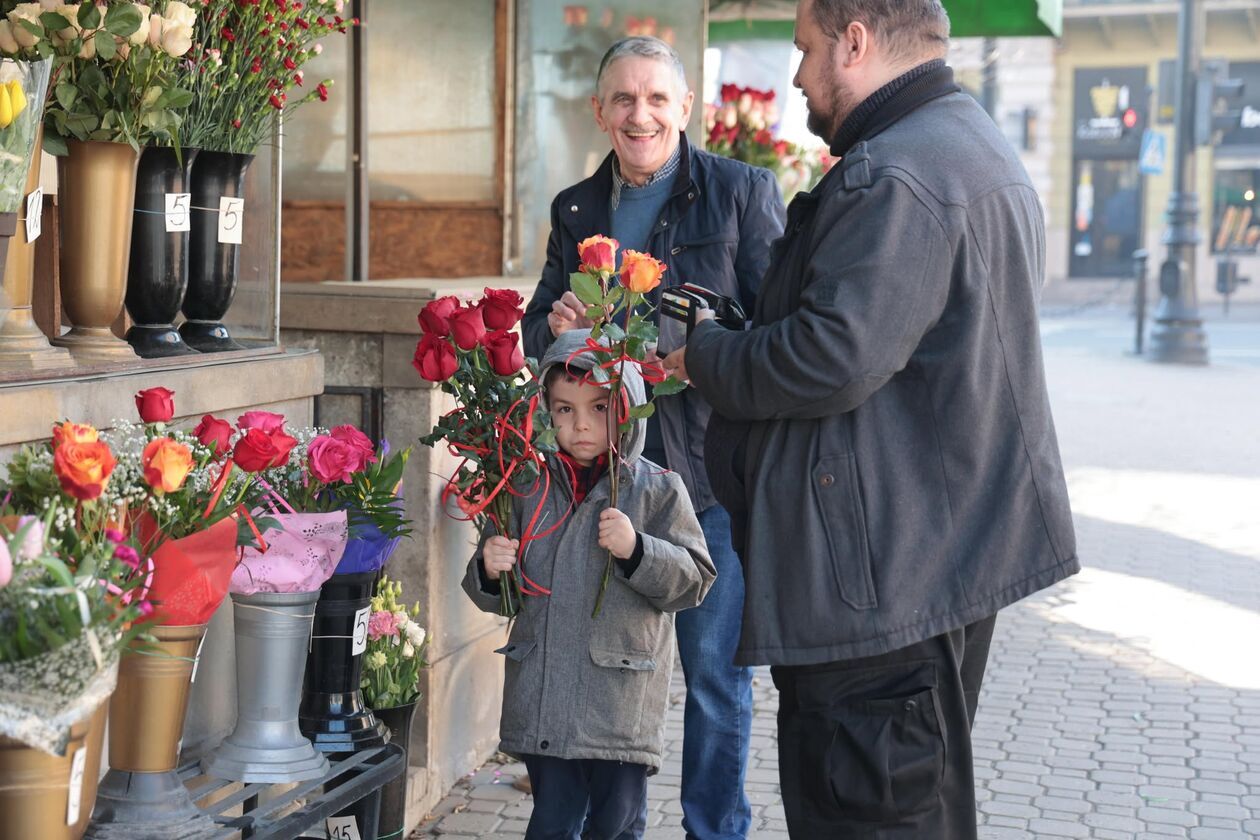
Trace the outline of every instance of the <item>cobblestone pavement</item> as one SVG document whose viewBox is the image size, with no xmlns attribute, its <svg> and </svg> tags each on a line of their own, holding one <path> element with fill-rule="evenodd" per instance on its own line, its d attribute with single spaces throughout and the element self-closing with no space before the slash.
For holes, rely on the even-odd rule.
<svg viewBox="0 0 1260 840">
<path fill-rule="evenodd" d="M 1025 838 L 1189 838 L 1196 840 L 1260 837 L 1260 455 L 1260 323 L 1209 324 L 1215 363 L 1205 370 L 1160 366 L 1123 355 L 1132 342 L 1132 327 L 1113 314 L 1078 314 L 1043 324 L 1049 378 L 1085 571 L 1068 581 L 1001 613 L 974 735 L 981 837 L 990 840 Z M 523 838 L 532 800 L 509 785 L 523 766 L 490 763 L 460 783 L 412 837 Z M 777 786 L 777 757 L 774 735 L 775 693 L 765 669 L 759 671 L 748 792 L 754 804 L 753 838 L 787 838 Z M 683 691 L 680 675 L 674 682 L 665 767 L 649 784 L 651 816 L 647 840 L 681 839 L 679 794 Z"/>
</svg>

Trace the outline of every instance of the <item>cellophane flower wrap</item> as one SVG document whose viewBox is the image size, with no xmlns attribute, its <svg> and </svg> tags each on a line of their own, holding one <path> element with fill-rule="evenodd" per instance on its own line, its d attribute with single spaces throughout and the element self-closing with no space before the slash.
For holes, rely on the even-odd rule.
<svg viewBox="0 0 1260 840">
<path fill-rule="evenodd" d="M 362 660 L 361 687 L 365 704 L 372 709 L 389 708 L 417 701 L 420 696 L 418 685 L 420 670 L 426 667 L 427 633 L 418 621 L 420 609 L 417 601 L 409 611 L 400 602 L 402 591 L 401 584 L 383 575 L 376 585 L 376 593 L 371 602 L 367 647 Z"/>
<path fill-rule="evenodd" d="M 512 522 L 512 496 L 530 493 L 539 480 L 549 483 L 550 475 L 543 465 L 543 453 L 556 451 L 555 433 L 542 402 L 536 360 L 525 358 L 515 328 L 523 314 L 523 298 L 513 290 L 487 288 L 481 300 L 466 303 L 451 295 L 429 302 L 418 317 L 422 333 L 412 363 L 423 379 L 436 383 L 455 400 L 456 408 L 441 417 L 430 433 L 420 438 L 422 445 L 433 446 L 442 440 L 460 465 L 447 479 L 441 496 L 450 517 L 475 523 L 482 533 L 519 537 L 521 548 L 516 567 L 500 575 L 500 614 L 511 617 L 519 612 L 522 595 L 542 596 L 550 593 L 530 580 L 522 562 L 527 542 L 536 537 L 533 521 Z"/>
<path fill-rule="evenodd" d="M 97 709 L 115 688 L 120 652 L 141 630 L 141 620 L 153 610 L 144 599 L 146 572 L 135 542 L 121 529 L 117 510 L 102 498 L 115 464 L 111 451 L 90 426 L 78 426 L 74 438 L 64 437 L 54 446 L 33 446 L 22 449 L 8 466 L 0 491 L 0 734 L 54 755 L 64 755 L 71 727 Z"/>
<path fill-rule="evenodd" d="M 404 536 L 411 530 L 396 493 L 410 449 L 393 454 L 379 449 L 359 430 L 348 424 L 331 429 L 290 427 L 283 416 L 262 410 L 242 413 L 234 427 L 226 421 L 206 414 L 195 433 L 218 450 L 231 453 L 230 460 L 248 475 L 251 486 L 262 489 L 249 521 L 257 528 L 256 540 L 242 549 L 241 559 L 231 577 L 230 591 L 238 594 L 307 592 L 317 590 L 334 573 L 345 552 L 352 528 L 364 532 L 374 529 L 389 539 Z"/>
<path fill-rule="evenodd" d="M 617 507 L 621 461 L 618 443 L 636 421 L 650 417 L 655 411 L 654 398 L 679 393 L 687 386 L 675 377 L 667 377 L 656 357 L 654 348 L 660 333 L 650 318 L 651 307 L 646 303 L 647 295 L 661 284 L 666 266 L 648 254 L 627 250 L 618 255 L 620 244 L 609 236 L 595 235 L 578 244 L 579 270 L 570 276 L 571 290 L 587 308 L 586 315 L 593 323 L 589 338 L 576 353 L 591 353 L 596 361 L 584 381 L 607 388 L 610 392 L 608 418 L 610 505 Z M 627 366 L 637 367 L 645 382 L 652 386 L 651 397 L 641 405 L 631 406 L 623 393 L 622 379 Z M 612 572 L 614 555 L 609 551 L 592 615 L 598 615 Z"/>
<path fill-rule="evenodd" d="M 9 213 L 21 210 L 25 186 L 41 123 L 45 96 L 52 67 L 52 60 L 28 61 L 6 59 L 0 62 L 0 213 Z"/>
</svg>

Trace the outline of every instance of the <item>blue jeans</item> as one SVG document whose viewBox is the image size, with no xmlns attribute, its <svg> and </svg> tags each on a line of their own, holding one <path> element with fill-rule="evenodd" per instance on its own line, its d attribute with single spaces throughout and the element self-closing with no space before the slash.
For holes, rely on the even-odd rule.
<svg viewBox="0 0 1260 840">
<path fill-rule="evenodd" d="M 533 792 L 533 809 L 524 840 L 641 840 L 646 827 L 646 782 L 648 768 L 644 765 L 605 760 L 565 759 L 527 753 L 521 757 L 526 765 Z"/>
<path fill-rule="evenodd" d="M 701 605 L 676 614 L 676 633 L 687 689 L 684 722 L 681 805 L 684 813 L 683 826 L 690 840 L 743 840 L 751 825 L 751 807 L 744 791 L 752 717 L 752 668 L 735 666 L 733 662 L 741 631 L 744 596 L 744 582 L 740 561 L 732 546 L 729 515 L 719 504 L 697 514 L 713 561 L 717 569 L 717 578 Z"/>
</svg>

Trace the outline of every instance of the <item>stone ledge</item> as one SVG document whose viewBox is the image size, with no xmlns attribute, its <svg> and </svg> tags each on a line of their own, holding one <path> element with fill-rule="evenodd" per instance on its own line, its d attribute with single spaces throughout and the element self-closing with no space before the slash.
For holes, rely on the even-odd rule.
<svg viewBox="0 0 1260 840">
<path fill-rule="evenodd" d="M 0 383 L 0 447 L 48 438 L 51 424 L 65 417 L 106 428 L 114 418 L 135 418 L 135 392 L 160 385 L 176 392 L 177 418 L 225 412 L 257 405 L 306 400 L 323 392 L 324 359 L 312 349 L 216 358 L 209 355 L 168 365 L 150 365 L 94 372 L 43 381 Z"/>
</svg>

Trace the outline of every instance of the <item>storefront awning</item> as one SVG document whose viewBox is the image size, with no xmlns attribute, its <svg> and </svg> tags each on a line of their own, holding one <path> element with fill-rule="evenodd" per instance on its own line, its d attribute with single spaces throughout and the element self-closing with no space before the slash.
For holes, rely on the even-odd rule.
<svg viewBox="0 0 1260 840">
<path fill-rule="evenodd" d="M 1060 36 L 1062 29 L 1062 0 L 942 0 L 950 16 L 952 37 Z M 709 41 L 725 41 L 754 39 L 792 40 L 796 2 L 789 0 L 710 0 Z"/>
</svg>

